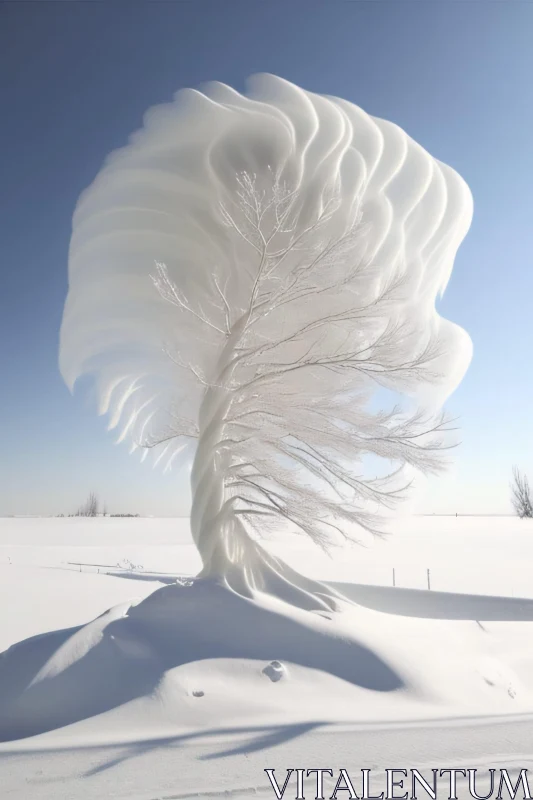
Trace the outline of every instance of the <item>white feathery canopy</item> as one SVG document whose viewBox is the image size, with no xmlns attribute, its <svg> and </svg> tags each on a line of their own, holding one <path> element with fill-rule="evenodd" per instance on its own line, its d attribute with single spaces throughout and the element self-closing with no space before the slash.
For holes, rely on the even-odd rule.
<svg viewBox="0 0 533 800">
<path fill-rule="evenodd" d="M 60 336 L 60 370 L 70 388 L 83 373 L 95 376 L 101 413 L 108 413 L 110 428 L 118 427 L 120 440 L 130 439 L 133 449 L 148 437 L 162 438 L 175 416 L 195 427 L 205 386 L 194 374 L 209 377 L 224 345 L 226 303 L 233 309 L 246 309 L 255 278 L 253 239 L 232 228 L 236 192 L 242 192 L 242 179 L 254 181 L 254 192 L 268 194 L 274 184 L 297 197 L 297 227 L 305 230 L 337 198 L 323 228 L 327 239 L 343 237 L 358 217 L 359 257 L 369 268 L 353 293 L 340 292 L 315 301 L 309 295 L 292 309 L 275 308 L 256 326 L 257 341 L 271 341 L 274 332 L 289 330 L 293 320 L 311 320 L 318 304 L 333 313 L 351 303 L 364 308 L 389 284 L 399 284 L 386 313 L 400 328 L 414 355 L 425 331 L 440 343 L 434 379 L 440 402 L 458 385 L 471 359 L 471 340 L 462 329 L 439 316 L 434 304 L 449 280 L 456 252 L 471 223 L 472 199 L 467 185 L 454 170 L 434 159 L 395 124 L 371 116 L 347 101 L 306 91 L 278 77 L 262 73 L 250 78 L 246 95 L 216 81 L 196 90 L 179 91 L 172 102 L 148 110 L 142 127 L 125 147 L 110 155 L 91 186 L 82 193 L 74 215 L 69 260 L 69 289 Z M 176 318 L 176 307 L 154 289 L 155 263 L 164 264 L 168 278 L 195 311 Z M 168 464 L 180 451 L 187 458 L 187 437 L 162 445 L 159 454 Z M 284 280 L 297 263 L 297 246 L 286 260 L 278 280 Z M 352 387 L 358 392 L 361 382 L 354 374 Z M 304 405 L 306 384 L 301 384 Z"/>
</svg>

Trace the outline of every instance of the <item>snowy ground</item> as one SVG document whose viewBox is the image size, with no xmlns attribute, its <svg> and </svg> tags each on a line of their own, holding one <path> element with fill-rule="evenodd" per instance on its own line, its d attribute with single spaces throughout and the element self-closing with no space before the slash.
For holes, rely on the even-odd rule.
<svg viewBox="0 0 533 800">
<path fill-rule="evenodd" d="M 73 685 L 48 679 L 44 700 L 38 681 L 27 696 L 33 712 L 42 703 L 43 733 L 27 738 L 10 737 L 9 721 L 3 725 L 5 743 L 0 746 L 0 781 L 3 797 L 70 800 L 112 797 L 146 800 L 198 796 L 275 796 L 263 770 L 274 766 L 282 775 L 287 767 L 346 767 L 351 771 L 393 767 L 526 766 L 533 761 L 533 733 L 533 620 L 533 604 L 518 602 L 517 598 L 532 598 L 533 524 L 511 518 L 416 517 L 398 522 L 394 535 L 369 547 L 338 551 L 329 561 L 298 538 L 280 538 L 271 548 L 301 571 L 313 577 L 344 583 L 366 604 L 346 611 L 339 623 L 317 618 L 305 626 L 331 637 L 331 648 L 341 655 L 330 669 L 320 654 L 295 662 L 253 645 L 253 629 L 259 630 L 277 609 L 268 609 L 257 618 L 236 619 L 237 633 L 250 643 L 255 657 L 175 657 L 186 638 L 183 620 L 178 620 L 173 665 L 147 693 L 138 692 L 112 708 L 106 693 L 100 714 L 71 713 Z M 71 519 L 0 519 L 0 652 L 33 636 L 91 623 L 74 636 L 61 633 L 49 653 L 49 636 L 10 650 L 0 662 L 15 666 L 0 685 L 0 729 L 2 725 L 2 701 L 19 691 L 36 658 L 46 679 L 85 659 L 83 683 L 90 697 L 102 661 L 87 661 L 86 653 L 106 630 L 115 630 L 112 669 L 145 658 L 143 642 L 122 625 L 124 611 L 142 623 L 143 598 L 167 586 L 155 597 L 169 598 L 175 576 L 193 576 L 201 566 L 184 519 Z M 356 665 L 342 659 L 342 631 L 357 631 L 361 649 Z M 263 671 L 274 657 L 283 662 L 282 680 L 273 681 Z M 217 628 L 217 607 L 207 598 L 205 624 Z M 428 572 L 432 591 L 392 593 L 393 571 L 397 588 L 427 590 Z M 389 588 L 364 594 L 352 584 L 372 584 Z M 509 600 L 489 601 L 474 595 L 502 596 Z M 412 616 L 383 613 L 401 608 Z M 470 595 L 452 599 L 440 592 Z M 295 788 L 288 787 L 285 797 L 295 797 Z M 95 619 L 113 607 L 112 615 Z"/>
</svg>

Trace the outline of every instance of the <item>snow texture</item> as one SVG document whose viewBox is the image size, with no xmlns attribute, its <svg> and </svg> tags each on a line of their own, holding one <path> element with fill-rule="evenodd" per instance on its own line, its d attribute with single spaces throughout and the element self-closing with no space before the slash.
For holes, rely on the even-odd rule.
<svg viewBox="0 0 533 800">
<path fill-rule="evenodd" d="M 263 769 L 272 766 L 283 779 L 286 766 L 347 768 L 360 780 L 360 768 L 371 768 L 379 790 L 385 766 L 417 767 L 431 775 L 432 767 L 504 767 L 514 771 L 532 764 L 533 694 L 531 644 L 533 602 L 530 575 L 533 541 L 531 521 L 514 518 L 413 517 L 397 525 L 396 537 L 376 541 L 372 549 L 348 547 L 327 563 L 305 538 L 279 534 L 272 551 L 294 567 L 303 564 L 309 577 L 337 582 L 358 601 L 330 619 L 283 605 L 275 599 L 251 602 L 213 582 L 191 579 L 199 565 L 187 520 L 135 519 L 3 519 L 0 524 L 0 648 L 0 777 L 5 796 L 41 800 L 96 800 L 105 796 L 151 800 L 157 797 L 273 797 Z M 427 565 L 438 591 L 422 591 Z M 163 585 L 172 571 L 183 576 L 179 585 Z M 145 566 L 143 570 L 118 569 L 119 561 Z M 391 565 L 402 588 L 390 587 Z M 362 588 L 364 581 L 385 584 Z M 294 780 L 286 796 L 295 797 Z M 282 680 L 268 679 L 281 670 Z M 457 796 L 468 796 L 464 786 Z"/>
<path fill-rule="evenodd" d="M 190 578 L 198 563 L 187 521 L 157 520 L 47 520 L 4 520 L 0 526 L 0 607 L 17 611 L 0 617 L 0 663 L 0 735 L 7 741 L 50 731 L 54 741 L 147 738 L 245 725 L 303 725 L 318 721 L 354 724 L 533 712 L 530 639 L 533 622 L 533 604 L 528 567 L 533 540 L 527 521 L 508 519 L 413 518 L 388 542 L 377 541 L 374 553 L 350 547 L 329 564 L 328 581 L 355 602 L 336 615 L 311 614 L 267 596 L 253 602 L 232 592 L 220 582 Z M 430 562 L 439 591 L 423 591 L 418 581 L 404 587 L 375 586 L 355 585 L 348 576 L 379 578 L 379 566 L 393 563 L 404 586 L 409 567 L 423 573 Z M 288 563 L 305 563 L 313 579 L 326 577 L 319 559 L 313 564 L 311 543 L 285 536 L 280 538 L 275 551 Z M 118 553 L 155 571 L 98 573 L 96 565 L 112 565 Z M 471 594 L 452 594 L 464 587 L 457 566 L 473 552 L 479 555 L 468 577 Z M 164 586 L 156 570 L 168 565 L 190 579 Z M 479 561 L 480 536 L 484 542 L 482 570 Z M 475 595 L 492 587 L 492 596 Z M 68 562 L 83 562 L 83 572 Z"/>
</svg>

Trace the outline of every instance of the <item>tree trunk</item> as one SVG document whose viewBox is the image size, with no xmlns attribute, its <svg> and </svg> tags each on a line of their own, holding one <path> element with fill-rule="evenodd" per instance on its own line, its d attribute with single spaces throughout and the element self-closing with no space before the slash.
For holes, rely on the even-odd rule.
<svg viewBox="0 0 533 800">
<path fill-rule="evenodd" d="M 251 537 L 226 494 L 225 485 L 227 470 L 231 464 L 231 455 L 223 445 L 224 429 L 233 399 L 233 391 L 229 386 L 235 349 L 245 324 L 242 317 L 233 328 L 219 360 L 218 375 L 214 384 L 207 387 L 199 414 L 199 439 L 191 474 L 192 503 L 191 516 L 191 529 L 194 541 L 202 558 L 203 568 L 199 577 L 216 578 L 240 595 L 250 598 L 257 592 L 262 592 L 307 610 L 320 611 L 336 609 L 339 595 L 327 586 L 303 576 L 269 553 Z"/>
</svg>

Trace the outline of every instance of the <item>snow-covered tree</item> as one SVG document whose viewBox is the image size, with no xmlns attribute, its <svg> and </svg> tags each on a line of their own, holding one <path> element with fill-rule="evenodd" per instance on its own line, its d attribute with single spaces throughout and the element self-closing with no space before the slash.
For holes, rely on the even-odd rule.
<svg viewBox="0 0 533 800">
<path fill-rule="evenodd" d="M 327 588 L 303 577 L 272 556 L 257 541 L 266 530 L 288 525 L 323 546 L 340 537 L 357 539 L 358 531 L 381 532 L 381 510 L 396 506 L 408 485 L 403 466 L 429 472 L 440 469 L 445 418 L 398 406 L 381 411 L 371 399 L 377 387 L 421 399 L 435 411 L 464 374 L 472 350 L 466 333 L 438 316 L 434 301 L 448 280 L 457 247 L 469 227 L 472 197 L 456 172 L 434 160 L 395 125 L 371 117 L 346 101 L 310 94 L 274 76 L 256 76 L 246 97 L 221 84 L 210 84 L 204 92 L 179 92 L 174 103 L 151 111 L 131 144 L 111 157 L 76 209 L 70 259 L 70 286 L 61 335 L 61 368 L 70 386 L 82 372 L 95 374 L 103 413 L 111 412 L 111 428 L 122 422 L 121 435 L 168 464 L 193 459 L 191 529 L 204 563 L 202 576 L 219 578 L 245 597 L 264 590 L 308 609 L 334 604 Z M 369 454 L 392 465 L 381 477 L 368 477 L 362 465 Z"/>
</svg>

